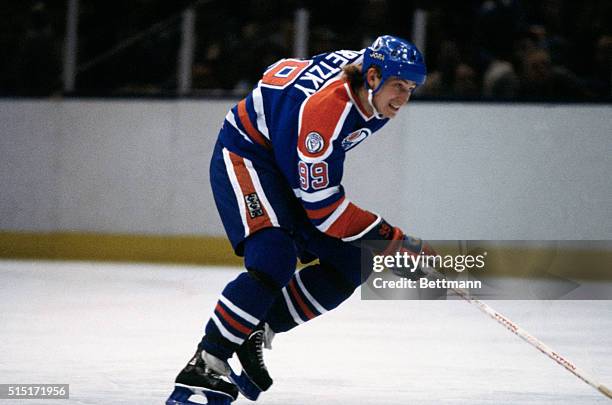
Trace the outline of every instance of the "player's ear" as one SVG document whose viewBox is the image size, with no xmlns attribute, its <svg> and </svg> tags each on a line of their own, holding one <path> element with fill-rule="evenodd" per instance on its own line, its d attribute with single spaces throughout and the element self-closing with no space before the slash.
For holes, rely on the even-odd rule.
<svg viewBox="0 0 612 405">
<path fill-rule="evenodd" d="M 378 84 L 380 79 L 380 74 L 378 70 L 374 67 L 373 66 L 368 69 L 366 76 L 366 79 L 368 83 L 369 88 L 374 89 L 378 88 Z"/>
</svg>

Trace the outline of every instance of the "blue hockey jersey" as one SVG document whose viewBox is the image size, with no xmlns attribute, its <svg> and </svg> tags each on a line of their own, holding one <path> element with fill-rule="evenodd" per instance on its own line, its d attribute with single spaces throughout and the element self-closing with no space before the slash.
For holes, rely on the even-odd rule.
<svg viewBox="0 0 612 405">
<path fill-rule="evenodd" d="M 387 123 L 388 119 L 379 119 L 365 109 L 341 72 L 345 65 L 361 63 L 363 51 L 342 50 L 318 55 L 309 60 L 283 59 L 268 68 L 254 90 L 228 112 L 224 126 L 230 130 L 221 131 L 221 142 L 230 150 L 240 154 L 248 151 L 249 159 L 257 159 L 258 153 L 267 157 L 272 153 L 276 164 L 301 202 L 310 220 L 321 232 L 347 241 L 357 239 L 378 223 L 380 217 L 358 207 L 347 199 L 341 183 L 346 152 L 351 149 Z"/>
</svg>

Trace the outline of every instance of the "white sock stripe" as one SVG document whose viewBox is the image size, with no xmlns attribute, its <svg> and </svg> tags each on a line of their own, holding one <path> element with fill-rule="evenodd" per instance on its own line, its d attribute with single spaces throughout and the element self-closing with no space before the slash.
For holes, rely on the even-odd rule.
<svg viewBox="0 0 612 405">
<path fill-rule="evenodd" d="M 312 305 L 316 308 L 320 315 L 328 311 L 320 304 L 318 302 L 308 291 L 305 287 L 301 279 L 300 273 L 299 270 L 296 274 L 296 278 L 298 285 L 300 289 L 304 295 Z"/>
<path fill-rule="evenodd" d="M 248 171 L 251 176 L 252 181 L 256 191 L 267 213 L 272 224 L 277 227 L 279 226 L 278 220 L 276 215 L 264 191 L 262 186 L 258 175 L 250 160 L 245 158 L 244 159 L 245 165 Z"/>
<path fill-rule="evenodd" d="M 259 320 L 238 307 L 230 301 L 225 296 L 221 295 L 219 299 L 222 303 L 236 314 L 253 325 L 253 326 L 257 326 L 260 322 Z"/>
<path fill-rule="evenodd" d="M 282 291 L 286 304 L 293 319 L 298 325 L 304 323 L 304 322 L 300 317 L 297 312 L 288 294 L 287 289 L 285 286 L 282 290 Z"/>
<path fill-rule="evenodd" d="M 225 327 L 215 314 L 213 313 L 212 317 L 211 318 L 223 336 L 228 340 L 234 343 L 241 345 L 244 341 L 245 339 L 237 337 L 225 328 Z"/>
<path fill-rule="evenodd" d="M 236 174 L 234 170 L 233 164 L 229 155 L 229 151 L 225 148 L 222 149 L 223 156 L 228 176 L 236 197 L 238 206 L 240 211 L 240 215 L 244 229 L 245 237 L 249 235 L 250 231 L 247 220 L 246 206 L 243 198 L 241 189 L 239 184 L 237 178 Z"/>
</svg>

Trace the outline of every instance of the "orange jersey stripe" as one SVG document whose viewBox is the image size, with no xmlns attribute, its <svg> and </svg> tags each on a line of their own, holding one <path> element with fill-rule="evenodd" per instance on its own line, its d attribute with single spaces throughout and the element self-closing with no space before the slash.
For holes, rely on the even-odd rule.
<svg viewBox="0 0 612 405">
<path fill-rule="evenodd" d="M 321 208 L 312 210 L 306 209 L 305 210 L 307 214 L 310 219 L 321 219 L 326 217 L 332 213 L 345 199 L 345 195 L 337 201 L 326 207 Z"/>
<path fill-rule="evenodd" d="M 250 174 L 247 169 L 243 158 L 236 154 L 229 151 L 229 156 L 233 166 L 240 188 L 245 199 L 245 204 L 249 204 L 246 197 L 256 194 L 256 191 Z M 249 206 L 245 213 L 250 233 L 253 233 L 261 229 L 273 226 L 268 213 L 259 199 L 261 214 L 262 215 L 252 216 L 250 214 Z"/>
<path fill-rule="evenodd" d="M 240 120 L 247 133 L 251 139 L 260 145 L 270 149 L 270 145 L 268 141 L 255 127 L 251 121 L 246 108 L 246 99 L 242 99 L 237 105 L 238 109 L 239 120 Z"/>
<path fill-rule="evenodd" d="M 247 335 L 253 330 L 249 328 L 248 328 L 237 321 L 228 314 L 219 303 L 218 303 L 215 309 L 223 318 L 226 321 L 234 328 L 244 334 Z"/>
<path fill-rule="evenodd" d="M 347 92 L 343 86 L 344 82 L 341 80 L 337 80 L 313 95 L 306 100 L 301 115 L 300 131 L 298 139 L 298 149 L 305 157 L 312 158 L 323 155 L 330 146 L 331 139 L 349 99 Z M 323 138 L 324 144 L 322 149 L 313 153 L 309 152 L 306 146 L 306 140 L 309 133 L 316 132 Z"/>
<path fill-rule="evenodd" d="M 333 237 L 342 238 L 359 234 L 374 222 L 377 218 L 375 215 L 358 207 L 352 203 L 349 203 L 346 209 L 325 233 Z"/>
<path fill-rule="evenodd" d="M 302 299 L 297 290 L 295 286 L 295 280 L 291 279 L 289 286 L 291 292 L 296 301 L 303 312 L 309 320 L 317 316 L 308 308 L 308 307 Z"/>
</svg>

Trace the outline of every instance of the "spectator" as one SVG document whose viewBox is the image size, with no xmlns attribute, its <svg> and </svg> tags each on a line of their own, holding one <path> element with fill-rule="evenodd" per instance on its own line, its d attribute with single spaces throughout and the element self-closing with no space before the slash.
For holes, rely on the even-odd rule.
<svg viewBox="0 0 612 405">
<path fill-rule="evenodd" d="M 543 49 L 536 49 L 528 52 L 522 62 L 522 68 L 520 82 L 519 96 L 524 99 L 549 100 L 584 99 L 585 93 L 580 87 L 576 76 L 568 70 L 559 66 L 553 66 L 549 52 Z"/>
<path fill-rule="evenodd" d="M 592 97 L 599 98 L 612 97 L 612 85 L 611 81 L 612 77 L 612 35 L 602 35 L 598 40 L 596 44 L 593 68 L 591 75 L 586 79 L 586 85 L 591 94 Z"/>
<path fill-rule="evenodd" d="M 197 12 L 193 72 L 193 89 L 229 95 L 242 94 L 249 90 L 259 78 L 259 72 L 282 56 L 293 55 L 294 17 L 296 8 L 309 9 L 309 53 L 314 54 L 334 49 L 358 49 L 374 40 L 373 33 L 387 31 L 409 38 L 412 32 L 411 15 L 417 8 L 427 11 L 426 56 L 432 71 L 429 81 L 417 93 L 434 98 L 493 98 L 512 99 L 518 96 L 554 100 L 558 97 L 584 99 L 612 99 L 610 79 L 610 57 L 612 2 L 608 0 L 588 0 L 583 3 L 564 0 L 468 0 L 463 2 L 382 0 L 336 1 L 315 0 L 308 2 L 297 0 L 236 0 L 232 2 L 147 0 L 134 2 L 80 2 L 78 61 L 80 67 L 76 85 L 78 93 L 96 95 L 124 93 L 144 94 L 173 92 L 176 87 L 177 58 L 181 35 L 180 12 L 190 3 Z M 0 47 L 4 47 L 4 60 L 0 61 L 0 92 L 5 95 L 47 96 L 61 88 L 62 49 L 66 19 L 66 1 L 28 0 L 24 2 L 3 2 L 0 11 L 5 23 L 0 29 Z M 104 54 L 122 44 L 126 45 L 108 55 Z"/>
<path fill-rule="evenodd" d="M 444 41 L 441 46 L 440 53 L 438 57 L 438 68 L 429 75 L 427 82 L 423 85 L 418 94 L 422 96 L 433 97 L 451 98 L 455 97 L 466 98 L 475 98 L 479 96 L 480 92 L 477 76 L 475 71 L 472 67 L 461 60 L 460 52 L 455 42 L 451 41 Z"/>
<path fill-rule="evenodd" d="M 508 61 L 500 59 L 494 59 L 490 64 L 485 72 L 483 80 L 483 97 L 488 98 L 511 99 L 516 97 L 519 89 L 519 79 L 513 65 Z"/>
<path fill-rule="evenodd" d="M 17 71 L 17 94 L 29 96 L 49 96 L 53 91 L 61 89 L 61 42 L 57 37 L 51 23 L 49 13 L 44 2 L 40 1 L 32 5 L 28 26 L 19 48 L 16 65 Z"/>
</svg>

